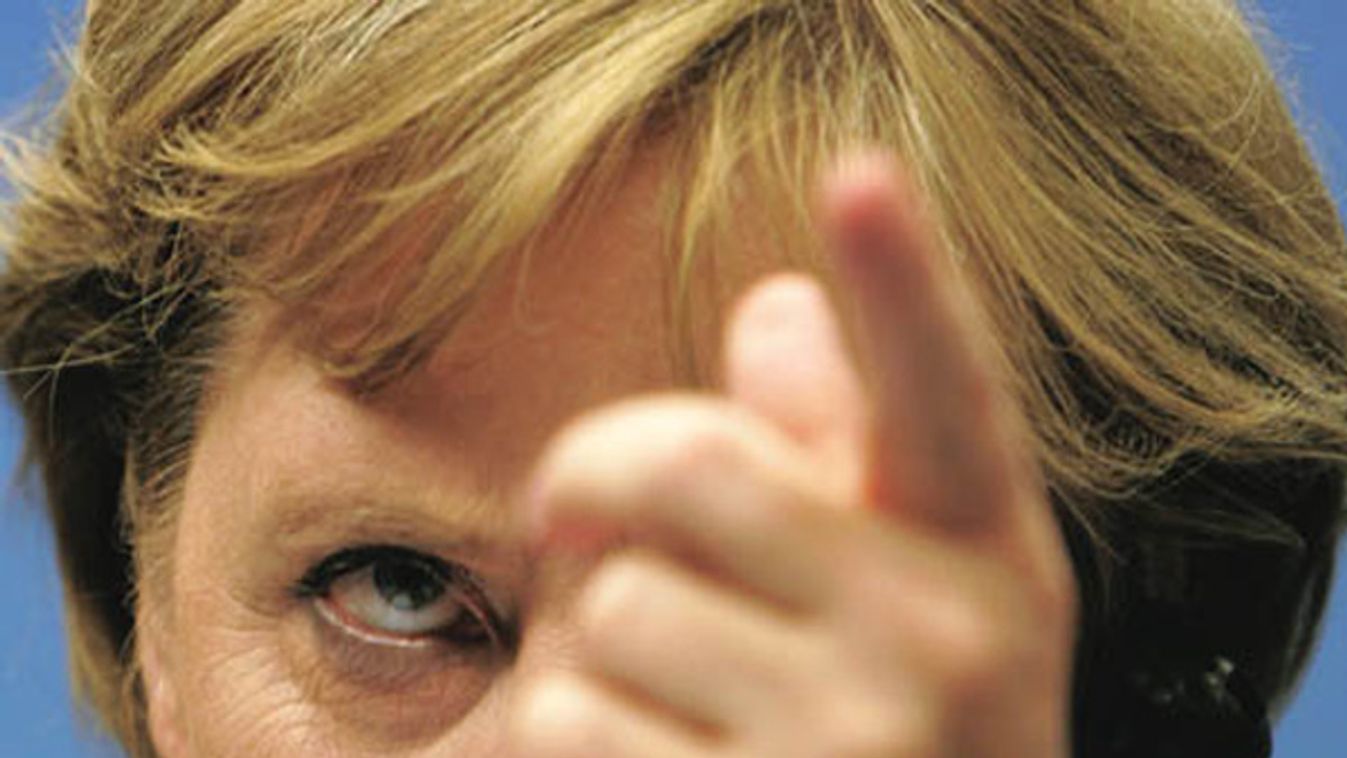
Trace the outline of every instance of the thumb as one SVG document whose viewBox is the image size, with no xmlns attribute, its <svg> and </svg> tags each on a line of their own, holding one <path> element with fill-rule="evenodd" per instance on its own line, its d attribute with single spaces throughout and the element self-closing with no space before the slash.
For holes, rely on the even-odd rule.
<svg viewBox="0 0 1347 758">
<path fill-rule="evenodd" d="M 724 362 L 728 397 L 759 415 L 805 449 L 807 454 L 822 465 L 832 490 L 848 502 L 855 501 L 863 466 L 865 404 L 861 383 L 848 357 L 837 320 L 819 283 L 811 277 L 790 273 L 772 275 L 755 285 L 738 301 L 726 332 Z"/>
</svg>

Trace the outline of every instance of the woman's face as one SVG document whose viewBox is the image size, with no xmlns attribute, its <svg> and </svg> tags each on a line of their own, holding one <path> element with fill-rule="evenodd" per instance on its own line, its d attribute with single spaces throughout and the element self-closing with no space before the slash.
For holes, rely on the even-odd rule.
<svg viewBox="0 0 1347 758">
<path fill-rule="evenodd" d="M 465 322 L 422 368 L 373 397 L 359 397 L 322 375 L 309 358 L 272 334 L 273 315 L 253 312 L 227 348 L 203 416 L 186 480 L 168 590 L 145 597 L 142 643 L 156 743 L 165 754 L 254 755 L 489 755 L 498 750 L 511 693 L 523 678 L 544 667 L 566 666 L 573 635 L 567 609 L 587 563 L 557 556 L 532 560 L 514 530 L 530 468 L 548 437 L 572 415 L 610 400 L 671 385 L 673 379 L 665 319 L 665 268 L 660 263 L 649 175 L 634 175 L 565 247 L 545 244 L 533 258 L 526 292 L 508 275 L 488 291 Z"/>
<path fill-rule="evenodd" d="M 517 755 L 1065 755 L 1075 599 L 1070 567 L 1053 515 L 978 342 L 973 307 L 945 276 L 914 195 L 885 158 L 875 156 L 839 167 L 825 189 L 821 221 L 858 315 L 852 330 L 875 365 L 868 394 L 821 286 L 806 276 L 775 277 L 738 299 L 727 329 L 723 393 L 614 402 L 675 384 L 655 191 L 656 169 L 634 173 L 574 234 L 536 250 L 527 281 L 507 274 L 419 370 L 371 396 L 358 396 L 329 380 L 279 334 L 277 314 L 250 311 L 220 356 L 187 474 L 168 582 L 148 580 L 138 617 L 151 732 L 164 755 L 470 756 Z M 726 293 L 775 258 L 753 241 L 756 217 L 739 213 L 733 275 L 708 278 Z M 703 322 L 690 347 L 703 357 L 718 335 Z M 600 405 L 557 437 L 559 426 Z"/>
</svg>

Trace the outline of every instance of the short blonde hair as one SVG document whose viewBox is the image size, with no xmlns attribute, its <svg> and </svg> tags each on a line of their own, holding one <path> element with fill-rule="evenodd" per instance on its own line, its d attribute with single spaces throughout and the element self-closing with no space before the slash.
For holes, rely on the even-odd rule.
<svg viewBox="0 0 1347 758">
<path fill-rule="evenodd" d="M 447 333 L 507 255 L 529 253 L 541 230 L 563 230 L 633 162 L 657 149 L 669 165 L 664 193 L 670 261 L 683 274 L 670 298 L 686 322 L 698 312 L 690 271 L 715 257 L 746 191 L 769 214 L 784 261 L 821 271 L 809 227 L 809 191 L 821 166 L 853 145 L 883 145 L 899 155 L 928 199 L 941 234 L 983 307 L 1007 384 L 1030 417 L 1038 457 L 1067 520 L 1098 538 L 1193 461 L 1319 460 L 1334 470 L 1347 452 L 1347 247 L 1335 212 L 1246 20 L 1230 0 L 443 0 L 90 0 L 66 91 L 41 136 L 11 143 L 9 177 L 19 190 L 3 230 L 8 267 L 0 281 L 0 361 L 25 409 L 32 447 L 45 473 L 65 571 L 76 682 L 131 746 L 144 708 L 128 680 L 134 575 L 151 572 L 171 520 L 202 384 L 230 316 L 252 297 L 272 298 L 306 314 L 303 338 L 337 375 L 371 387 L 411 366 Z M 1305 546 L 1300 522 L 1255 503 L 1244 510 L 1169 512 L 1226 537 Z M 1316 608 L 1278 640 L 1300 652 L 1265 675 L 1269 697 L 1289 685 L 1312 631 Z M 324 303 L 371 280 L 383 283 L 357 330 Z M 415 220 L 421 254 L 399 258 L 380 242 Z M 689 377 L 706 376 L 704 357 L 693 356 Z"/>
</svg>

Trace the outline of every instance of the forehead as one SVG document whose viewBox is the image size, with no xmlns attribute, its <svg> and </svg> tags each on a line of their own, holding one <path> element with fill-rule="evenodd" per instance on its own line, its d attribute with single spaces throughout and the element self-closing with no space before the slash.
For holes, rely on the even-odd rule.
<svg viewBox="0 0 1347 758">
<path fill-rule="evenodd" d="M 673 308 L 680 273 L 665 244 L 668 230 L 660 209 L 661 167 L 657 160 L 638 162 L 563 233 L 543 234 L 529 249 L 510 251 L 503 266 L 483 281 L 467 313 L 415 368 L 369 394 L 356 392 L 322 372 L 322 363 L 278 327 L 296 316 L 275 308 L 253 308 L 222 365 L 221 396 L 243 418 L 270 418 L 270 424 L 240 433 L 253 437 L 257 454 L 281 456 L 301 464 L 298 471 L 344 459 L 404 471 L 405 478 L 422 480 L 443 462 L 446 445 L 477 461 L 467 466 L 484 472 L 486 489 L 504 488 L 519 479 L 548 436 L 574 414 L 620 397 L 688 383 L 681 367 L 689 351 L 713 363 L 718 347 L 718 289 L 734 286 L 706 268 L 691 277 L 697 310 L 688 329 L 678 325 Z M 719 251 L 745 270 L 770 268 L 772 259 L 742 235 Z M 416 255 L 420 229 L 393 236 L 393 255 Z M 346 305 L 348 322 L 359 323 L 371 302 L 357 288 Z M 312 435 L 313 428 L 360 429 L 360 434 Z M 383 282 L 369 281 L 369 291 L 382 292 Z M 305 414 L 286 412 L 287 408 L 305 407 Z M 753 214 L 741 214 L 748 229 Z"/>
<path fill-rule="evenodd" d="M 413 413 L 428 421 L 427 410 L 432 407 L 472 416 L 472 425 L 479 429 L 509 422 L 516 408 L 568 395 L 578 404 L 587 396 L 609 394 L 622 385 L 671 382 L 677 348 L 669 305 L 677 274 L 662 245 L 662 221 L 657 210 L 658 168 L 652 164 L 636 170 L 564 232 L 542 234 L 528 249 L 508 251 L 501 267 L 481 283 L 466 314 L 415 370 L 369 396 L 370 405 L 390 413 Z"/>
<path fill-rule="evenodd" d="M 455 234 L 453 201 L 429 202 L 380 236 L 359 261 L 316 296 L 286 302 L 285 325 L 296 332 L 296 341 L 323 361 L 335 375 L 365 379 L 350 363 L 370 364 L 395 355 L 404 345 L 388 340 L 369 348 L 367 340 L 393 337 L 418 344 L 411 364 L 423 372 L 458 371 L 464 354 L 491 349 L 505 333 L 534 343 L 556 337 L 554 318 L 562 311 L 575 339 L 583 339 L 585 329 L 602 331 L 625 322 L 622 312 L 637 308 L 663 311 L 659 326 L 628 324 L 621 334 L 649 349 L 659 347 L 679 363 L 683 381 L 703 384 L 715 377 L 717 335 L 726 306 L 745 283 L 788 262 L 819 272 L 815 256 L 786 229 L 805 228 L 794 215 L 785 223 L 759 191 L 774 184 L 737 175 L 720 203 L 689 220 L 689 203 L 703 202 L 677 165 L 678 147 L 657 142 L 632 155 L 615 174 L 584 184 L 557 199 L 555 208 L 536 219 L 523 221 L 532 230 L 513 244 L 490 238 L 477 250 L 442 245 L 442 236 Z M 320 196 L 311 226 L 343 210 Z M 460 270 L 442 291 L 431 287 L 445 268 Z"/>
</svg>

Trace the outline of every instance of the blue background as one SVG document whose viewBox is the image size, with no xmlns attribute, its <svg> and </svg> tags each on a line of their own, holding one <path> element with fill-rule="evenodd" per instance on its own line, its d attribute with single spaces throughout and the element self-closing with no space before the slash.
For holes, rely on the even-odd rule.
<svg viewBox="0 0 1347 758">
<path fill-rule="evenodd" d="M 18 454 L 17 426 L 12 409 L 0 403 L 0 523 L 0 756 L 113 756 L 118 753 L 100 740 L 86 719 L 71 708 L 65 673 L 58 584 L 48 535 L 34 501 L 7 477 Z M 1261 7 L 1281 41 L 1277 55 L 1305 129 L 1316 146 L 1341 208 L 1347 198 L 1347 15 L 1345 0 L 1263 0 Z M 1278 726 L 1278 757 L 1347 756 L 1347 619 L 1347 573 L 1340 574 L 1319 654 L 1298 698 Z M 0 114 L 12 114 L 48 80 L 52 47 L 58 29 L 69 29 L 75 0 L 0 0 Z"/>
</svg>

